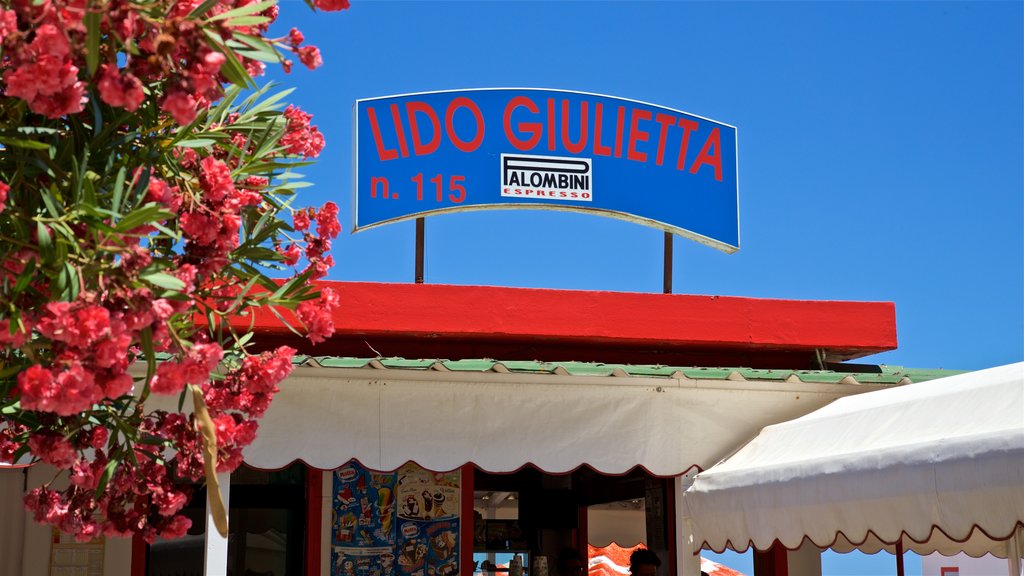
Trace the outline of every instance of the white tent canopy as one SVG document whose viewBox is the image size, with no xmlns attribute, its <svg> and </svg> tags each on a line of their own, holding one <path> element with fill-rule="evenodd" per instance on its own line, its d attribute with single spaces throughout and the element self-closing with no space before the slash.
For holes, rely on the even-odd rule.
<svg viewBox="0 0 1024 576">
<path fill-rule="evenodd" d="M 963 551 L 971 555 L 1019 556 L 1020 527 L 1024 525 L 1024 362 L 845 398 L 802 417 L 765 428 L 760 435 L 726 460 L 697 475 L 692 487 L 684 493 L 684 516 L 694 534 L 694 547 L 746 549 L 750 545 L 765 551 L 777 540 L 791 550 L 807 538 L 819 547 L 845 551 L 857 548 L 870 553 L 902 541 L 904 548 L 922 554 L 937 552 L 948 555 Z"/>
<path fill-rule="evenodd" d="M 640 465 L 655 475 L 672 476 L 716 461 L 768 424 L 799 416 L 841 397 L 881 386 L 730 379 L 708 380 L 679 377 L 662 378 L 483 372 L 449 372 L 430 370 L 322 368 L 300 367 L 284 383 L 261 423 L 257 440 L 244 451 L 245 462 L 259 468 L 280 468 L 297 459 L 319 469 L 333 469 L 354 458 L 374 470 L 393 470 L 410 460 L 437 472 L 451 470 L 470 462 L 489 472 L 510 472 L 530 464 L 550 473 L 565 473 L 585 464 L 603 473 L 620 474 Z"/>
</svg>

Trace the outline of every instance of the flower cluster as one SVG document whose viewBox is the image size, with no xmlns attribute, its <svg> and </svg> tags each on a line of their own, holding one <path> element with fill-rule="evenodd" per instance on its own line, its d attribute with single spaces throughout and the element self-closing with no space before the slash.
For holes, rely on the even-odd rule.
<svg viewBox="0 0 1024 576">
<path fill-rule="evenodd" d="M 246 0 L 221 0 L 202 13 L 196 13 L 203 3 L 195 0 L 140 3 L 130 0 L 109 0 L 91 16 L 82 0 L 44 0 L 40 2 L 11 1 L 11 9 L 0 9 L 0 36 L 4 57 L 1 67 L 7 95 L 25 100 L 32 111 L 52 119 L 82 111 L 87 100 L 87 82 L 94 82 L 100 99 L 108 105 L 135 111 L 145 102 L 144 84 L 156 91 L 158 106 L 180 124 L 191 124 L 199 109 L 205 109 L 222 95 L 222 83 L 240 79 L 222 70 L 228 59 L 223 52 L 230 41 L 260 39 L 279 14 L 276 5 L 254 14 L 243 9 L 254 2 Z M 294 52 L 308 68 L 321 66 L 321 53 L 315 46 L 302 46 L 303 37 L 298 30 L 272 43 L 279 49 Z M 250 77 L 263 73 L 263 63 L 236 53 L 233 57 Z M 314 5 L 323 11 L 348 9 L 347 0 L 317 0 Z M 90 33 L 104 40 L 93 48 L 88 45 Z M 96 51 L 92 65 L 86 56 L 91 49 Z M 283 56 L 279 60 L 289 68 Z"/>
<path fill-rule="evenodd" d="M 274 54 L 287 69 L 289 52 L 311 69 L 321 65 L 323 55 L 296 30 L 281 38 L 266 37 L 279 7 L 249 0 L 107 0 L 97 4 L 74 0 L 0 0 L 0 130 L 6 134 L 0 159 L 0 340 L 0 463 L 38 460 L 65 472 L 68 487 L 38 486 L 28 492 L 24 503 L 36 521 L 51 524 L 85 542 L 99 535 L 140 535 L 149 541 L 183 535 L 190 523 L 181 513 L 195 484 L 212 471 L 235 470 L 282 381 L 290 373 L 295 349 L 284 347 L 254 355 L 241 310 L 264 307 L 293 309 L 314 345 L 332 336 L 339 295 L 328 289 L 319 291 L 306 280 L 322 278 L 333 264 L 329 248 L 340 231 L 337 205 L 291 209 L 297 176 L 290 172 L 292 164 L 319 156 L 325 140 L 307 112 L 267 102 L 267 88 L 255 90 L 252 98 L 238 97 L 263 70 L 263 63 L 248 56 Z M 209 413 L 146 410 L 149 395 L 203 396 Z M 348 8 L 348 0 L 312 0 L 315 8 L 328 11 Z M 216 435 L 216 452 L 199 429 L 211 425 Z M 271 279 L 279 270 L 290 270 L 291 278 Z M 203 462 L 206 453 L 216 453 L 216 462 Z"/>
</svg>

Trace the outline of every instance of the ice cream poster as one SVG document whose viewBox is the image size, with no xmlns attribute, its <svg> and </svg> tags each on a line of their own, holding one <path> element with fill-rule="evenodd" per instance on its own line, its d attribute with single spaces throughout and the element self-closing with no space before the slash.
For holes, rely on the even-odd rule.
<svg viewBox="0 0 1024 576">
<path fill-rule="evenodd" d="M 376 473 L 368 470 L 355 462 L 351 462 L 334 472 L 333 502 L 332 543 L 336 546 L 368 548 L 388 547 L 393 549 L 396 543 L 394 525 L 394 499 L 395 475 L 391 473 Z"/>
<path fill-rule="evenodd" d="M 461 472 L 435 473 L 410 463 L 391 473 L 379 473 L 368 470 L 355 462 L 351 462 L 334 472 L 331 571 L 332 576 L 456 576 L 458 572 L 461 481 Z"/>
<path fill-rule="evenodd" d="M 331 574 L 341 576 L 394 576 L 395 555 L 392 548 L 353 548 L 334 546 L 332 550 L 331 559 Z"/>
</svg>

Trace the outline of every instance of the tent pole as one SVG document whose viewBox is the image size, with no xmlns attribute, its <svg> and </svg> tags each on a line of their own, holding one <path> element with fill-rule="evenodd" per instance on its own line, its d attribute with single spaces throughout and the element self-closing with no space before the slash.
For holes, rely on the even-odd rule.
<svg viewBox="0 0 1024 576">
<path fill-rule="evenodd" d="M 904 551 L 902 541 L 902 534 L 896 544 L 896 560 L 897 576 L 905 576 L 904 561 L 903 555 Z"/>
<path fill-rule="evenodd" d="M 1021 576 L 1021 560 L 1022 552 L 1020 539 L 1021 529 L 1017 528 L 1013 533 L 1007 543 L 1007 552 L 1008 572 L 1009 576 Z"/>
</svg>

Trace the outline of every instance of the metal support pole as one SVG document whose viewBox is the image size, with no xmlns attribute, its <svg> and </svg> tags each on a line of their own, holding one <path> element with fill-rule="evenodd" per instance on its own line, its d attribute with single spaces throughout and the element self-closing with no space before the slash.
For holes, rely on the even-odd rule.
<svg viewBox="0 0 1024 576">
<path fill-rule="evenodd" d="M 425 219 L 422 217 L 416 219 L 415 276 L 415 283 L 420 284 L 424 283 L 424 258 L 425 236 Z"/>
<path fill-rule="evenodd" d="M 904 561 L 904 549 L 902 541 L 902 534 L 900 538 L 896 544 L 896 568 L 897 576 L 905 576 Z"/>
<path fill-rule="evenodd" d="M 669 232 L 664 232 L 664 252 L 663 275 L 663 293 L 668 294 L 672 294 L 672 274 L 673 252 L 673 235 Z"/>
</svg>

